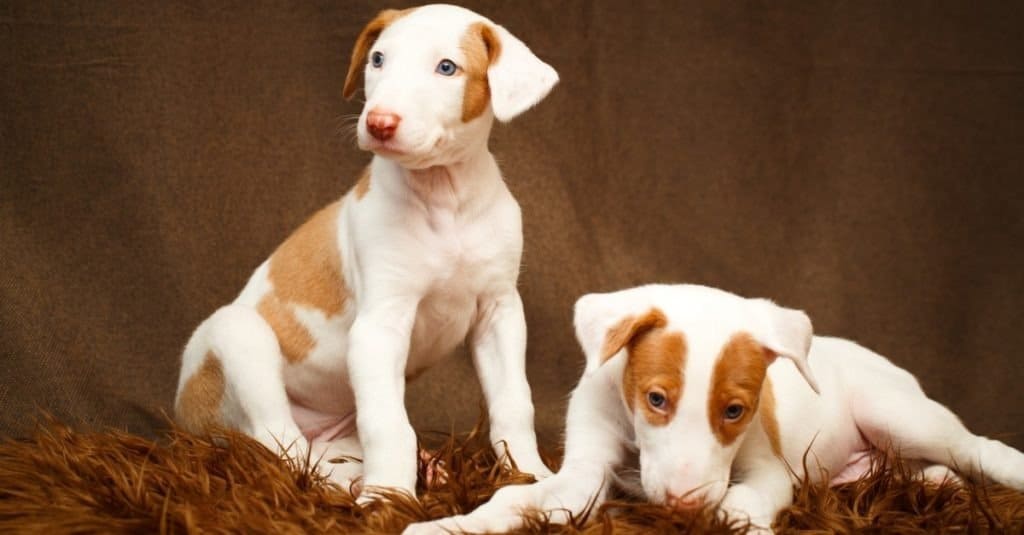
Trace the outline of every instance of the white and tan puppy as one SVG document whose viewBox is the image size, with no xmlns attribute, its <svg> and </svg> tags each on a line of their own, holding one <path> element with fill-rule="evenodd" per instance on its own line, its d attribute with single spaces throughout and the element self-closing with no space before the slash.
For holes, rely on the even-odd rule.
<svg viewBox="0 0 1024 535">
<path fill-rule="evenodd" d="M 343 93 L 350 98 L 365 76 L 365 103 L 358 123 L 358 145 L 376 155 L 353 189 L 308 220 L 259 267 L 233 303 L 219 310 L 199 326 L 185 348 L 175 407 L 178 421 L 196 431 L 218 424 L 240 429 L 271 448 L 287 447 L 289 456 L 302 457 L 310 447 L 314 458 L 361 457 L 364 463 L 321 464 L 321 468 L 342 485 L 364 475 L 364 489 L 388 487 L 414 494 L 417 460 L 416 439 L 404 405 L 405 380 L 449 355 L 460 344 L 468 340 L 489 407 L 494 447 L 507 450 L 521 469 L 542 478 L 550 474 L 537 453 L 531 396 L 525 373 L 526 322 L 516 285 L 522 251 L 521 210 L 506 186 L 486 142 L 494 119 L 508 121 L 543 99 L 558 81 L 557 73 L 502 27 L 471 11 L 448 5 L 433 5 L 401 11 L 384 10 L 358 35 Z"/>
<path fill-rule="evenodd" d="M 805 451 L 811 482 L 822 478 L 821 468 L 832 474 L 832 484 L 855 479 L 870 470 L 872 456 L 891 447 L 919 464 L 925 477 L 943 479 L 953 465 L 972 477 L 988 476 L 1001 483 L 1024 491 L 1024 454 L 1004 444 L 971 434 L 951 411 L 925 396 L 914 376 L 867 349 L 844 339 L 812 336 L 812 324 L 805 314 L 762 299 L 746 299 L 720 290 L 694 285 L 650 285 L 613 293 L 584 295 L 576 304 L 575 321 L 578 339 L 586 356 L 586 368 L 568 406 L 565 461 L 557 475 L 533 485 L 506 487 L 471 514 L 410 526 L 406 533 L 507 531 L 521 525 L 522 510 L 540 510 L 563 522 L 568 513 L 580 514 L 594 498 L 599 504 L 629 450 L 638 452 L 642 490 L 650 501 L 685 510 L 705 503 L 720 504 L 722 513 L 767 531 L 778 512 L 792 502 L 792 485 L 803 479 Z"/>
</svg>

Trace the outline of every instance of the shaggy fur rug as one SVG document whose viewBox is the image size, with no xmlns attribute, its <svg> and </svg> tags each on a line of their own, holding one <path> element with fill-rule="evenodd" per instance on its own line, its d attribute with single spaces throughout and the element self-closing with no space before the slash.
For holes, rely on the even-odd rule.
<svg viewBox="0 0 1024 535">
<path fill-rule="evenodd" d="M 311 474 L 307 467 L 283 462 L 253 440 L 235 433 L 224 433 L 213 440 L 176 431 L 155 442 L 121 432 L 83 433 L 53 422 L 41 425 L 33 438 L 0 443 L 0 533 L 182 533 L 203 532 L 244 533 L 399 532 L 408 522 L 465 512 L 487 500 L 500 486 L 528 482 L 532 478 L 502 467 L 488 445 L 483 427 L 464 435 L 435 437 L 436 461 L 442 462 L 448 477 L 424 487 L 424 475 L 430 462 L 420 462 L 420 501 L 397 496 L 364 508 L 355 505 L 350 493 Z M 1024 494 L 990 484 L 930 485 L 911 479 L 899 460 L 891 460 L 860 481 L 831 489 L 814 485 L 801 485 L 795 503 L 777 518 L 776 531 L 927 533 L 951 531 L 984 532 L 1024 532 Z M 725 533 L 743 531 L 743 526 L 722 524 L 711 512 L 673 513 L 658 506 L 618 498 L 565 525 L 549 525 L 542 517 L 529 518 L 529 531 L 564 533 L 654 532 Z"/>
</svg>

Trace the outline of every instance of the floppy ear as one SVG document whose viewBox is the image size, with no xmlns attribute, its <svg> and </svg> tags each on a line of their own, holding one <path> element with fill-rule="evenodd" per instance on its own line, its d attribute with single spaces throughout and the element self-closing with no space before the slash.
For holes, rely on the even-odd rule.
<svg viewBox="0 0 1024 535">
<path fill-rule="evenodd" d="M 343 88 L 343 97 L 347 100 L 351 98 L 357 89 L 360 81 L 360 75 L 364 72 L 368 54 L 370 49 L 383 31 L 395 20 L 405 14 L 407 10 L 386 9 L 382 11 L 366 25 L 356 40 L 347 74 Z"/>
<path fill-rule="evenodd" d="M 536 104 L 545 97 L 559 80 L 559 76 L 553 68 L 536 57 L 525 44 L 501 26 L 492 26 L 498 54 L 492 60 L 487 72 L 491 96 L 491 102 L 495 117 L 500 121 L 505 122 L 509 121 Z"/>
<path fill-rule="evenodd" d="M 752 336 L 771 354 L 772 361 L 777 355 L 791 359 L 807 382 L 816 393 L 820 393 L 817 383 L 812 373 L 807 359 L 813 336 L 812 322 L 804 312 L 779 306 L 767 299 L 748 299 L 754 313 L 755 331 Z"/>
<path fill-rule="evenodd" d="M 630 299 L 621 292 L 603 294 L 588 294 L 578 299 L 575 306 L 574 319 L 576 335 L 586 357 L 586 374 L 594 370 L 628 346 L 640 335 L 652 329 L 664 327 L 667 323 L 667 318 L 661 310 L 651 305 Z"/>
</svg>

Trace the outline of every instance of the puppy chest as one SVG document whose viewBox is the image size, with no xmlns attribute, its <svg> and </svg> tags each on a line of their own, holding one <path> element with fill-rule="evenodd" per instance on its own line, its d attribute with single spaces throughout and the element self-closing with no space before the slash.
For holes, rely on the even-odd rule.
<svg viewBox="0 0 1024 535">
<path fill-rule="evenodd" d="M 432 276 L 429 293 L 438 298 L 456 301 L 482 293 L 497 285 L 515 281 L 518 271 L 521 238 L 513 233 L 503 231 L 491 225 L 452 224 L 449 228 L 433 229 L 423 242 L 428 253 L 423 259 L 425 267 L 429 268 Z"/>
<path fill-rule="evenodd" d="M 474 314 L 477 296 L 479 292 L 479 284 L 457 275 L 442 281 L 437 281 L 422 298 L 418 306 L 417 317 L 425 321 L 442 321 L 446 318 L 453 316 L 468 316 Z"/>
<path fill-rule="evenodd" d="M 476 298 L 468 293 L 456 290 L 449 293 L 441 292 L 428 294 L 419 304 L 410 345 L 409 372 L 414 373 L 418 370 L 432 365 L 450 354 L 466 337 L 476 313 Z"/>
</svg>

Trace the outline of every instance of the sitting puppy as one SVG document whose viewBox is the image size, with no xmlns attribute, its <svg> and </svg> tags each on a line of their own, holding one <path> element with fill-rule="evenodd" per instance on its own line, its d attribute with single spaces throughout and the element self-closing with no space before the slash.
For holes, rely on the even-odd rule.
<svg viewBox="0 0 1024 535">
<path fill-rule="evenodd" d="M 365 75 L 365 103 L 358 124 L 358 146 L 376 154 L 354 188 L 301 226 L 258 268 L 234 303 L 220 309 L 198 327 L 185 349 L 175 405 L 177 421 L 196 432 L 217 424 L 240 429 L 270 448 L 286 450 L 293 458 L 305 458 L 308 449 L 331 479 L 346 485 L 363 475 L 364 487 L 388 487 L 414 494 L 417 471 L 416 439 L 404 406 L 405 381 L 452 352 L 467 337 L 489 407 L 492 439 L 500 454 L 507 450 L 521 469 L 542 478 L 550 474 L 537 453 L 530 388 L 525 375 L 525 320 L 516 284 L 522 251 L 521 213 L 486 145 L 494 118 L 507 122 L 540 101 L 558 81 L 558 75 L 509 32 L 474 12 L 453 6 L 434 5 L 400 11 L 384 10 L 363 29 L 356 42 L 343 93 L 350 98 Z M 326 460 L 346 456 L 362 458 L 364 463 L 326 464 Z"/>
<path fill-rule="evenodd" d="M 521 510 L 549 512 L 557 523 L 585 510 L 592 500 L 603 501 L 614 468 L 624 460 L 627 449 L 638 449 L 642 489 L 650 501 L 681 509 L 719 503 L 724 514 L 768 531 L 777 513 L 792 502 L 794 483 L 803 479 L 805 451 L 811 482 L 821 478 L 821 468 L 836 476 L 832 483 L 854 480 L 870 470 L 872 456 L 891 446 L 908 459 L 917 459 L 927 478 L 943 479 L 952 465 L 973 477 L 987 476 L 1007 486 L 1024 490 L 1024 454 L 1002 443 L 971 434 L 948 409 L 926 397 L 914 377 L 877 354 L 844 339 L 812 336 L 811 322 L 805 314 L 762 299 L 745 299 L 717 289 L 690 285 L 650 285 L 613 293 L 585 295 L 575 304 L 576 334 L 586 356 L 586 370 L 571 398 L 568 410 L 564 465 L 555 476 L 533 485 L 505 487 L 471 514 L 410 526 L 405 533 L 432 533 L 440 530 L 481 532 L 506 531 L 522 525 Z"/>
</svg>

